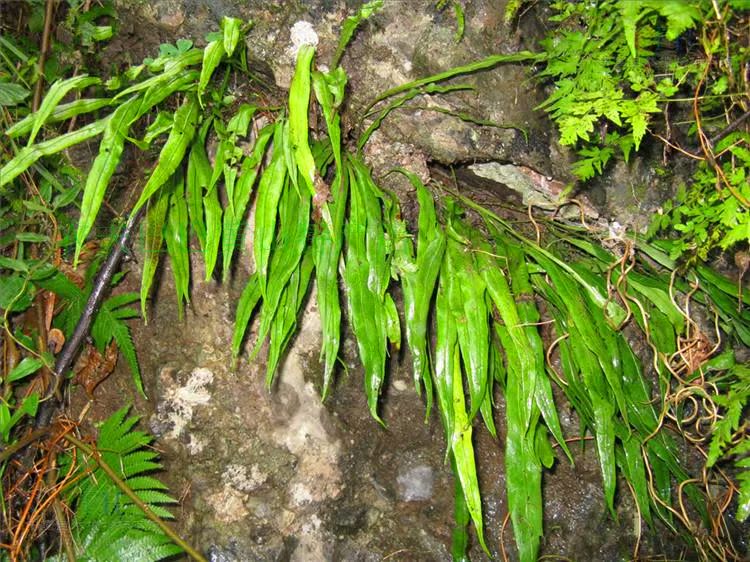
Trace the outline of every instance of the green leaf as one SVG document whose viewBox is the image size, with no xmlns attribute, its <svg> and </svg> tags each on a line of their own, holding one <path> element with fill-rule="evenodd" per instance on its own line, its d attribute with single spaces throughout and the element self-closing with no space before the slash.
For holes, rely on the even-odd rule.
<svg viewBox="0 0 750 562">
<path fill-rule="evenodd" d="M 81 89 L 96 84 L 100 83 L 100 79 L 83 74 L 64 80 L 58 80 L 51 85 L 38 110 L 35 112 L 30 134 L 27 142 L 27 146 L 31 146 L 39 131 L 53 112 L 55 108 L 65 95 L 70 91 L 74 89 Z"/>
<path fill-rule="evenodd" d="M 189 259 L 188 214 L 184 183 L 181 177 L 175 181 L 175 186 L 171 193 L 164 234 L 166 240 L 167 250 L 170 257 L 178 306 L 178 317 L 182 319 L 183 309 L 183 303 L 189 303 L 190 266 Z"/>
<path fill-rule="evenodd" d="M 235 324 L 232 341 L 232 354 L 234 358 L 238 357 L 240 353 L 246 330 L 253 312 L 261 298 L 260 286 L 259 285 L 257 275 L 252 275 L 249 279 L 244 289 L 238 302 L 235 317 Z"/>
<path fill-rule="evenodd" d="M 292 290 L 288 284 L 306 250 L 309 231 L 310 209 L 310 195 L 304 191 L 296 191 L 287 181 L 279 201 L 279 233 L 276 239 L 268 271 L 268 276 L 257 342 L 253 355 L 257 354 L 266 335 L 272 328 L 278 311 L 283 313 L 283 295 Z M 295 296 L 290 295 L 285 298 L 289 306 L 296 307 Z M 286 322 L 290 321 L 287 314 Z M 296 317 L 296 308 L 293 315 Z"/>
<path fill-rule="evenodd" d="M 114 100 L 146 90 L 151 91 L 155 95 L 165 97 L 175 91 L 180 83 L 184 80 L 192 84 L 198 75 L 185 71 L 186 67 L 200 62 L 203 57 L 203 51 L 199 49 L 192 49 L 184 53 L 166 58 L 163 63 L 163 72 L 144 80 L 139 81 L 115 95 Z M 153 104 L 147 93 L 143 98 L 150 108 Z M 155 61 L 152 66 L 157 65 Z"/>
<path fill-rule="evenodd" d="M 224 50 L 229 57 L 233 54 L 241 36 L 241 32 L 242 20 L 233 17 L 223 16 L 221 23 L 221 27 L 223 34 L 222 38 Z"/>
<path fill-rule="evenodd" d="M 222 209 L 217 190 L 209 188 L 208 192 L 203 198 L 203 202 L 206 226 L 206 241 L 204 249 L 204 257 L 206 274 L 204 279 L 207 281 L 211 279 L 216 263 L 221 239 L 222 223 Z"/>
<path fill-rule="evenodd" d="M 160 261 L 164 237 L 163 232 L 166 217 L 169 206 L 169 200 L 171 185 L 162 187 L 157 196 L 148 203 L 146 215 L 146 229 L 143 266 L 140 292 L 141 312 L 145 322 L 147 322 L 147 309 L 146 304 L 158 265 Z"/>
<path fill-rule="evenodd" d="M 91 99 L 79 99 L 65 104 L 61 104 L 55 107 L 47 122 L 57 122 L 66 120 L 78 115 L 92 112 L 107 106 L 112 102 L 109 98 L 93 98 Z M 6 135 L 12 138 L 27 134 L 30 132 L 35 121 L 35 114 L 31 114 L 16 123 L 5 132 Z"/>
<path fill-rule="evenodd" d="M 232 259 L 236 248 L 237 240 L 245 215 L 246 208 L 249 201 L 252 189 L 263 161 L 268 143 L 274 129 L 274 125 L 268 125 L 260 131 L 254 145 L 252 154 L 243 160 L 239 178 L 233 190 L 228 190 L 229 204 L 225 212 L 222 234 L 223 280 L 227 280 Z"/>
<path fill-rule="evenodd" d="M 412 356 L 414 381 L 418 394 L 423 384 L 425 389 L 428 413 L 432 403 L 432 380 L 427 349 L 428 317 L 445 251 L 446 241 L 445 235 L 438 222 L 433 198 L 416 175 L 404 170 L 397 170 L 405 174 L 417 191 L 417 197 L 419 208 L 416 261 L 414 257 L 412 243 L 402 222 L 397 223 L 392 229 L 396 236 L 394 260 L 400 277 L 404 295 L 405 329 Z"/>
<path fill-rule="evenodd" d="M 7 375 L 5 380 L 9 383 L 15 382 L 24 378 L 34 373 L 42 367 L 44 366 L 44 362 L 40 358 L 24 357 Z"/>
<path fill-rule="evenodd" d="M 133 97 L 116 109 L 106 123 L 98 154 L 93 163 L 88 175 L 85 187 L 81 207 L 81 212 L 76 235 L 76 249 L 73 264 L 77 264 L 83 244 L 93 225 L 104 197 L 110 179 L 117 168 L 131 124 L 138 118 L 141 101 L 138 97 Z"/>
<path fill-rule="evenodd" d="M 190 95 L 174 114 L 174 122 L 168 138 L 160 153 L 157 165 L 143 189 L 141 195 L 130 213 L 135 214 L 148 200 L 170 177 L 181 163 L 195 134 L 198 122 L 198 102 Z"/>
<path fill-rule="evenodd" d="M 297 62 L 289 93 L 289 140 L 297 168 L 310 194 L 315 197 L 316 166 L 310 147 L 308 138 L 309 130 L 308 116 L 311 87 L 311 66 L 315 53 L 315 47 L 311 45 L 302 45 L 297 54 Z M 292 178 L 296 177 L 292 173 Z"/>
<path fill-rule="evenodd" d="M 617 5 L 622 19 L 622 23 L 627 44 L 630 50 L 630 53 L 633 58 L 637 58 L 636 43 L 636 25 L 638 21 L 641 7 L 643 3 L 637 0 L 619 0 Z"/>
<path fill-rule="evenodd" d="M 386 248 L 386 241 L 379 195 L 380 191 L 373 182 L 366 167 L 357 160 L 351 158 L 350 187 L 350 211 L 346 229 L 347 252 L 344 278 L 348 296 L 348 302 L 353 331 L 357 340 L 360 357 L 365 371 L 365 390 L 371 415 L 379 422 L 383 423 L 378 414 L 378 401 L 384 377 L 387 341 L 387 321 L 385 313 L 384 297 L 390 275 L 390 265 Z"/>
<path fill-rule="evenodd" d="M 317 292 L 317 299 L 323 334 L 323 344 L 321 348 L 321 356 L 325 355 L 322 396 L 324 400 L 328 395 L 333 379 L 333 370 L 339 351 L 341 335 L 341 313 L 338 270 L 344 236 L 344 227 L 349 185 L 349 174 L 347 169 L 338 168 L 332 186 L 333 200 L 332 207 L 333 219 L 333 230 L 317 225 L 312 240 Z"/>
<path fill-rule="evenodd" d="M 205 150 L 203 137 L 201 133 L 193 142 L 188 159 L 186 178 L 186 195 L 188 204 L 189 222 L 198 239 L 201 248 L 204 252 L 206 248 L 206 222 L 203 207 L 203 196 L 209 185 L 212 170 Z"/>
<path fill-rule="evenodd" d="M 29 273 L 29 266 L 25 260 L 11 258 L 3 256 L 0 256 L 0 267 L 18 272 L 25 273 Z"/>
<path fill-rule="evenodd" d="M 82 455 L 84 462 L 74 466 L 71 455 L 62 455 L 61 470 L 72 470 L 73 476 L 64 491 L 66 501 L 75 507 L 71 527 L 75 546 L 80 559 L 101 562 L 112 560 L 131 560 L 135 562 L 153 562 L 179 554 L 182 550 L 172 543 L 168 537 L 115 485 L 107 474 L 95 461 Z M 151 440 L 146 434 L 132 429 L 139 418 L 126 418 L 128 407 L 115 413 L 101 426 L 96 448 L 100 457 L 146 505 L 149 510 L 161 518 L 173 518 L 165 506 L 176 503 L 174 499 L 164 493 L 165 486 L 153 477 L 146 477 L 142 473 L 160 468 L 156 454 L 147 449 Z"/>
<path fill-rule="evenodd" d="M 500 64 L 507 63 L 541 60 L 542 54 L 534 53 L 527 51 L 520 52 L 507 55 L 494 55 L 473 63 L 456 67 L 446 71 L 424 78 L 410 82 L 401 85 L 390 89 L 377 96 L 368 106 L 364 113 L 368 113 L 371 108 L 378 103 L 390 97 L 409 90 L 450 79 L 458 75 L 468 74 L 492 68 Z"/>
<path fill-rule="evenodd" d="M 273 378 L 285 350 L 291 338 L 306 295 L 313 267 L 312 252 L 308 246 L 298 266 L 291 276 L 287 288 L 283 293 L 278 313 L 271 328 L 269 351 L 266 374 L 266 385 L 270 388 L 273 382 Z"/>
<path fill-rule="evenodd" d="M 351 40 L 356 30 L 361 23 L 382 9 L 383 5 L 383 0 L 372 0 L 362 5 L 355 15 L 347 17 L 342 26 L 339 36 L 339 42 L 331 64 L 332 69 L 338 67 L 341 58 L 347 46 Z"/>
<path fill-rule="evenodd" d="M 49 236 L 43 234 L 31 232 L 20 232 L 15 235 L 15 239 L 21 242 L 38 243 L 49 242 Z"/>
<path fill-rule="evenodd" d="M 226 53 L 223 41 L 215 40 L 209 43 L 204 50 L 203 57 L 202 67 L 199 80 L 198 89 L 198 97 L 202 105 L 202 97 L 215 70 L 223 59 Z"/>
<path fill-rule="evenodd" d="M 42 157 L 56 154 L 72 146 L 79 144 L 100 134 L 108 127 L 111 117 L 108 116 L 76 130 L 29 147 L 25 147 L 18 151 L 13 158 L 0 169 L 0 187 L 5 186 L 22 173 Z"/>
<path fill-rule="evenodd" d="M 286 162 L 280 146 L 283 127 L 283 118 L 276 123 L 274 135 L 274 148 L 271 162 L 264 171 L 259 182 L 256 205 L 254 243 L 254 257 L 256 270 L 258 274 L 262 295 L 266 293 L 268 266 L 275 231 L 279 200 L 283 187 L 288 180 Z"/>
<path fill-rule="evenodd" d="M 21 276 L 15 274 L 7 276 L 0 276 L 0 309 L 12 312 L 20 312 L 28 308 L 32 303 L 33 295 L 32 286 Z"/>
<path fill-rule="evenodd" d="M 112 336 L 116 341 L 118 349 L 125 359 L 132 374 L 135 387 L 144 398 L 147 398 L 143 385 L 142 379 L 135 349 L 128 326 L 122 320 L 118 320 L 115 314 L 112 314 L 111 330 Z"/>
<path fill-rule="evenodd" d="M 30 95 L 30 91 L 22 86 L 18 84 L 4 82 L 0 82 L 0 106 L 13 106 L 19 104 Z"/>
<path fill-rule="evenodd" d="M 489 374 L 488 364 L 489 360 L 489 320 L 485 297 L 485 284 L 478 272 L 471 255 L 464 246 L 449 236 L 446 251 L 446 257 L 442 274 L 447 280 L 446 284 L 448 297 L 456 326 L 461 354 L 467 374 L 471 400 L 470 420 L 478 413 L 487 393 Z"/>
<path fill-rule="evenodd" d="M 451 453 L 451 464 L 454 476 L 454 529 L 452 534 L 451 549 L 452 558 L 454 562 L 469 562 L 468 553 L 468 544 L 469 540 L 468 531 L 468 525 L 470 521 L 470 514 L 466 502 L 460 479 L 456 476 L 457 469 L 454 455 Z"/>
<path fill-rule="evenodd" d="M 454 422 L 451 443 L 456 465 L 456 471 L 462 487 L 467 507 L 477 533 L 480 544 L 489 556 L 489 551 L 484 541 L 481 499 L 478 484 L 472 439 L 472 426 L 465 407 L 464 399 L 463 382 L 460 376 L 454 376 L 452 393 Z M 454 373 L 460 373 L 460 361 L 458 351 L 454 346 L 453 360 L 454 364 Z"/>
</svg>

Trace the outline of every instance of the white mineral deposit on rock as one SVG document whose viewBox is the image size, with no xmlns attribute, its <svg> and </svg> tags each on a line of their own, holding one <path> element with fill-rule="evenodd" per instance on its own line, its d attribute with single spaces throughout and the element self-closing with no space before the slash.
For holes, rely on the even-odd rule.
<svg viewBox="0 0 750 562">
<path fill-rule="evenodd" d="M 234 464 L 230 464 L 222 474 L 222 480 L 229 484 L 236 489 L 243 492 L 249 492 L 258 488 L 266 482 L 268 475 L 261 471 L 257 465 L 251 466 L 249 470 L 245 465 Z"/>
<path fill-rule="evenodd" d="M 158 425 L 169 428 L 164 436 L 168 439 L 179 439 L 185 429 L 192 419 L 194 414 L 194 409 L 198 406 L 207 404 L 211 398 L 211 392 L 206 387 L 214 381 L 214 373 L 207 368 L 196 368 L 190 375 L 184 386 L 168 386 L 164 392 L 164 398 L 159 404 L 155 415 Z M 191 441 L 195 446 L 191 448 L 191 454 L 195 454 L 203 449 L 203 444 Z M 164 374 L 168 371 L 164 369 L 160 378 L 166 381 L 169 377 Z"/>
<path fill-rule="evenodd" d="M 428 500 L 432 497 L 434 478 L 433 470 L 430 466 L 423 465 L 403 469 L 397 477 L 398 489 L 400 498 L 405 501 L 423 501 Z"/>
<path fill-rule="evenodd" d="M 319 41 L 318 36 L 313 27 L 312 24 L 306 21 L 297 21 L 292 27 L 290 36 L 291 44 L 289 51 L 292 56 L 296 56 L 298 50 L 304 45 L 308 45 L 317 46 Z"/>
</svg>

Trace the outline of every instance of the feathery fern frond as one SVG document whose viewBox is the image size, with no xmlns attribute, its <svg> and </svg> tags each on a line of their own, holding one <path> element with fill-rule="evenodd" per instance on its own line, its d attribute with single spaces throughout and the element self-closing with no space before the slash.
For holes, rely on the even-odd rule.
<svg viewBox="0 0 750 562">
<path fill-rule="evenodd" d="M 106 463 L 149 509 L 161 519 L 173 519 L 166 506 L 177 502 L 165 492 L 167 486 L 149 474 L 161 468 L 156 451 L 148 449 L 152 437 L 134 428 L 140 417 L 127 415 L 130 407 L 124 407 L 115 413 L 101 425 L 95 453 L 100 456 L 98 460 L 90 457 L 74 469 L 78 475 L 87 475 L 82 479 L 73 479 L 74 484 L 67 491 L 67 499 L 76 512 L 70 528 L 80 561 L 102 562 L 116 560 L 126 560 L 134 562 L 155 562 L 183 551 L 160 528 L 119 488 L 100 466 L 100 462 Z M 70 466 L 73 457 L 67 456 L 61 462 L 63 470 Z"/>
</svg>

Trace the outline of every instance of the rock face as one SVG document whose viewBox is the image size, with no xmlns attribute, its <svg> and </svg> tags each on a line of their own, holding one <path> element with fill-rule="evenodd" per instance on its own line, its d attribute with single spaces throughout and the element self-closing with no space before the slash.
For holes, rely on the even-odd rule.
<svg viewBox="0 0 750 562">
<path fill-rule="evenodd" d="M 450 560 L 453 490 L 450 469 L 443 463 L 445 442 L 435 411 L 424 424 L 424 407 L 413 391 L 408 357 L 392 357 L 382 412 L 388 428 L 382 428 L 368 416 L 355 344 L 346 337 L 335 392 L 326 404 L 320 403 L 320 327 L 313 296 L 309 301 L 296 338 L 270 393 L 263 385 L 263 359 L 247 363 L 247 353 L 234 370 L 229 350 L 236 302 L 246 275 L 242 261 L 233 284 L 223 286 L 195 281 L 185 320 L 178 321 L 169 272 L 163 273 L 150 325 L 136 329 L 135 340 L 152 403 L 149 421 L 165 460 L 173 491 L 182 501 L 177 516 L 182 532 L 213 561 Z M 459 79 L 473 89 L 442 96 L 425 96 L 388 117 L 366 147 L 367 158 L 380 173 L 403 165 L 427 180 L 434 165 L 457 165 L 488 162 L 530 171 L 549 181 L 566 182 L 568 163 L 551 138 L 549 124 L 533 108 L 544 98 L 528 84 L 526 70 L 518 65 L 501 65 L 493 70 Z M 460 42 L 455 39 L 457 22 L 449 8 L 438 12 L 434 0 L 385 1 L 385 8 L 361 29 L 343 59 L 350 79 L 347 115 L 350 142 L 363 130 L 357 116 L 384 89 L 491 55 L 534 47 L 533 18 L 524 18 L 520 28 L 503 23 L 504 0 L 465 0 L 466 32 Z M 254 21 L 247 40 L 250 56 L 264 64 L 276 86 L 286 88 L 292 76 L 291 31 L 296 22 L 308 21 L 319 37 L 318 64 L 327 64 L 336 48 L 341 22 L 362 3 L 356 1 L 318 0 L 276 3 L 257 0 L 156 0 L 152 2 L 118 2 L 122 21 L 120 35 L 110 46 L 113 58 L 127 51 L 136 61 L 155 52 L 160 42 L 187 36 L 199 44 L 225 14 Z M 545 477 L 546 531 L 543 554 L 594 560 L 629 559 L 635 539 L 626 486 L 620 487 L 625 505 L 617 523 L 606 514 L 595 455 L 590 447 L 571 468 L 563 459 Z M 476 431 L 481 483 L 484 492 L 488 542 L 495 559 L 501 557 L 501 540 L 511 561 L 515 556 L 510 529 L 502 530 L 505 513 L 502 402 L 499 398 L 500 441 L 495 441 L 483 430 Z M 642 541 L 641 554 L 663 553 L 665 546 Z M 393 174 L 383 181 L 403 196 L 407 189 Z M 456 117 L 460 113 L 502 126 L 477 125 Z M 575 420 L 568 416 L 567 433 L 576 436 Z M 474 546 L 472 560 L 486 560 L 486 556 Z M 204 278 L 194 262 L 194 280 Z"/>
</svg>

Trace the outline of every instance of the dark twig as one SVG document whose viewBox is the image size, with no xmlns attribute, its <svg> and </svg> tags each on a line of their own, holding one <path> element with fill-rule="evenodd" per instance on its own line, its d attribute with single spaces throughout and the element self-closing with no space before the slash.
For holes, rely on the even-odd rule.
<svg viewBox="0 0 750 562">
<path fill-rule="evenodd" d="M 736 119 L 720 132 L 709 141 L 712 146 L 713 146 L 721 140 L 737 129 L 744 121 L 750 117 L 750 111 L 748 111 Z"/>
<path fill-rule="evenodd" d="M 720 141 L 739 128 L 750 116 L 750 111 L 747 111 L 736 119 L 716 135 L 708 140 L 709 147 L 713 147 Z M 698 157 L 703 157 L 703 153 L 700 149 L 688 154 L 691 156 Z"/>
<path fill-rule="evenodd" d="M 91 293 L 81 316 L 72 335 L 66 342 L 55 363 L 54 375 L 56 379 L 47 399 L 41 404 L 35 423 L 36 428 L 48 425 L 54 412 L 59 405 L 59 392 L 65 379 L 65 374 L 72 366 L 80 347 L 87 336 L 94 318 L 110 285 L 111 280 L 118 267 L 130 239 L 142 215 L 142 209 L 130 217 L 95 279 Z"/>
<path fill-rule="evenodd" d="M 47 425 L 36 429 L 27 435 L 21 438 L 17 442 L 10 445 L 0 451 L 0 463 L 3 462 L 15 454 L 15 453 L 24 448 L 33 442 L 46 436 L 51 430 L 51 426 Z"/>
<path fill-rule="evenodd" d="M 38 64 L 38 76 L 35 88 L 32 106 L 32 110 L 35 111 L 38 109 L 41 102 L 42 93 L 44 82 L 44 68 L 49 50 L 51 30 L 53 22 L 53 13 L 55 0 L 47 0 L 46 4 L 44 26 Z"/>
</svg>

